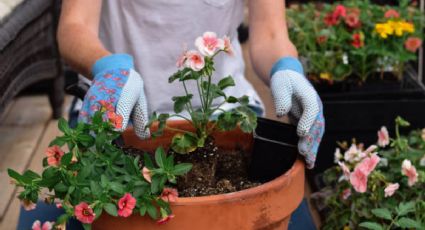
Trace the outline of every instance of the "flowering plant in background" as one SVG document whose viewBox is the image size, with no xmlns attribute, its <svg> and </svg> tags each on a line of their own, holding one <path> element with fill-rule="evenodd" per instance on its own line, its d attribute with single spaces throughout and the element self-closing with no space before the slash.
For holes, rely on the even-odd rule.
<svg viewBox="0 0 425 230">
<path fill-rule="evenodd" d="M 399 128 L 409 126 L 408 122 L 399 117 L 396 120 L 395 138 L 390 137 L 388 130 L 383 126 L 378 132 L 378 145 L 373 145 L 365 150 L 363 145 L 354 143 L 343 152 L 339 147 L 335 153 L 335 161 L 339 165 L 325 171 L 324 179 L 328 186 L 313 196 L 319 197 L 324 194 L 324 202 L 328 210 L 324 224 L 323 229 L 357 229 L 361 227 L 365 229 L 422 229 L 425 225 L 425 161 L 425 137 L 422 130 L 413 131 L 407 136 L 402 136 Z"/>
<path fill-rule="evenodd" d="M 226 95 L 225 90 L 230 87 L 235 86 L 235 82 L 230 75 L 218 81 L 213 80 L 214 64 L 214 57 L 223 52 L 229 55 L 233 54 L 230 39 L 226 36 L 220 38 L 213 32 L 206 32 L 195 40 L 195 45 L 198 50 L 192 50 L 184 51 L 177 61 L 177 67 L 180 69 L 169 78 L 169 83 L 178 81 L 183 85 L 186 95 L 173 97 L 175 114 L 159 114 L 153 113 L 147 126 L 148 127 L 155 123 L 158 123 L 158 130 L 152 133 L 153 137 L 161 135 L 165 128 L 179 132 L 173 137 L 171 147 L 175 152 L 183 154 L 192 152 L 199 147 L 203 147 L 210 134 L 217 130 L 222 131 L 227 131 L 235 129 L 238 125 L 245 132 L 252 132 L 255 128 L 257 124 L 256 115 L 248 106 L 249 100 L 247 96 L 243 96 L 238 98 Z M 168 127 L 166 123 L 167 119 L 174 117 L 186 120 L 192 124 L 196 131 L 192 132 Z M 189 92 L 186 86 L 189 81 L 197 85 L 197 92 Z M 227 112 L 220 107 L 226 103 L 238 105 L 233 109 Z M 199 108 L 194 107 L 192 102 L 196 96 L 201 105 Z M 218 118 L 213 119 L 214 115 Z M 188 112 L 184 115 L 182 112 Z"/>
<path fill-rule="evenodd" d="M 401 0 L 399 6 L 385 6 L 374 4 L 367 0 L 354 1 L 346 0 L 334 4 L 314 3 L 292 6 L 287 10 L 289 31 L 291 39 L 295 44 L 301 57 L 305 58 L 308 63 L 305 68 L 309 78 L 317 82 L 326 82 L 331 83 L 350 79 L 356 82 L 364 82 L 367 78 L 378 75 L 382 78 L 385 72 L 392 71 L 400 80 L 406 63 L 417 59 L 416 53 L 422 44 L 425 21 L 424 16 L 416 7 L 409 5 L 409 0 Z"/>
<path fill-rule="evenodd" d="M 125 218 L 134 215 L 148 215 L 162 224 L 174 217 L 169 206 L 169 202 L 174 202 L 179 194 L 172 186 L 176 183 L 176 177 L 183 175 L 191 169 L 192 165 L 185 163 L 175 164 L 172 156 L 166 156 L 164 151 L 161 147 L 156 150 L 153 162 L 150 155 L 146 153 L 143 158 L 126 155 L 121 148 L 112 143 L 121 134 L 115 131 L 121 127 L 122 117 L 114 113 L 110 104 L 100 100 L 100 110 L 95 113 L 90 124 L 79 123 L 75 129 L 70 128 L 64 119 L 60 119 L 58 126 L 63 135 L 58 137 L 52 141 L 46 151 L 46 156 L 43 161 L 44 170 L 40 175 L 30 170 L 20 174 L 12 169 L 8 169 L 9 175 L 17 186 L 23 189 L 18 196 L 26 210 L 36 209 L 36 202 L 40 199 L 64 209 L 65 213 L 54 222 L 46 222 L 42 224 L 38 221 L 34 222 L 33 229 L 40 229 L 45 230 L 52 229 L 52 224 L 61 229 L 70 218 L 75 218 L 82 223 L 85 229 L 90 229 L 92 223 L 104 213 Z M 49 191 L 45 194 L 41 194 L 41 191 Z"/>
</svg>

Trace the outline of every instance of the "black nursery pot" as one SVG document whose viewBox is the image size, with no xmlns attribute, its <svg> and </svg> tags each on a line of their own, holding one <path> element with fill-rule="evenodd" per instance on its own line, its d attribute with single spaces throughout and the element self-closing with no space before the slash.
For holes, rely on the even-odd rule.
<svg viewBox="0 0 425 230">
<path fill-rule="evenodd" d="M 263 118 L 258 118 L 258 124 L 254 134 L 254 139 L 252 159 L 249 169 L 249 175 L 251 179 L 264 182 L 269 181 L 281 175 L 290 169 L 296 161 L 298 153 L 297 142 L 298 144 L 298 137 L 296 133 L 296 128 L 295 126 Z"/>
</svg>

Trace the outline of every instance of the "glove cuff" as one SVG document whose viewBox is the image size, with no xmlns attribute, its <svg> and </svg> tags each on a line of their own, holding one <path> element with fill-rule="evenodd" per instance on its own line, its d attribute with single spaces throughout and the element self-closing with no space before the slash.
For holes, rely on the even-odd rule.
<svg viewBox="0 0 425 230">
<path fill-rule="evenodd" d="M 300 73 L 301 75 L 305 75 L 304 74 L 303 68 L 301 63 L 298 59 L 293 57 L 288 56 L 280 59 L 276 62 L 275 63 L 272 68 L 270 74 L 270 76 L 273 76 L 274 74 L 275 73 L 282 70 L 291 70 Z"/>
<path fill-rule="evenodd" d="M 107 70 L 120 69 L 129 69 L 134 68 L 134 64 L 133 57 L 127 54 L 112 54 L 98 59 L 92 67 L 92 75 L 95 76 L 99 73 L 103 72 Z"/>
</svg>

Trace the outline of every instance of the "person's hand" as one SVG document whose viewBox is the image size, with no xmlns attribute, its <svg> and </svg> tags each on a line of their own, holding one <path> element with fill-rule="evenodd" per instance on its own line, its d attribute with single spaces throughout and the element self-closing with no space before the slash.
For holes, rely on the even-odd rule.
<svg viewBox="0 0 425 230">
<path fill-rule="evenodd" d="M 323 108 L 321 100 L 316 91 L 307 79 L 304 77 L 302 65 L 297 59 L 290 57 L 284 57 L 274 64 L 271 73 L 271 89 L 278 118 L 287 114 L 292 121 L 297 123 L 297 133 L 300 138 L 298 145 L 299 152 L 305 157 L 308 168 L 313 168 L 314 166 L 319 145 L 325 129 L 325 122 L 323 114 Z"/>
<path fill-rule="evenodd" d="M 79 121 L 89 122 L 94 113 L 100 109 L 102 103 L 106 103 L 112 105 L 110 109 L 122 117 L 122 123 L 120 122 L 114 127 L 120 131 L 125 130 L 131 118 L 137 136 L 143 139 L 150 137 L 149 129 L 144 130 L 148 121 L 147 106 L 144 90 L 143 81 L 139 74 L 134 69 L 133 58 L 125 54 L 115 54 L 104 57 L 96 61 L 92 68 L 92 72 L 94 79 L 91 86 L 84 99 L 82 109 L 79 115 Z"/>
</svg>

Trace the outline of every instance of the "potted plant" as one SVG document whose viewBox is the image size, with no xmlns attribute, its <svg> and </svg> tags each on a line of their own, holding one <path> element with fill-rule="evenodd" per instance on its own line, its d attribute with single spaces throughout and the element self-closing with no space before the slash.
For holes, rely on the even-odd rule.
<svg viewBox="0 0 425 230">
<path fill-rule="evenodd" d="M 325 173 L 325 180 L 328 186 L 312 196 L 322 203 L 323 229 L 356 229 L 360 228 L 367 229 L 423 229 L 425 225 L 425 200 L 423 190 L 425 186 L 425 129 L 412 131 L 406 136 L 401 135 L 401 128 L 409 126 L 409 123 L 399 116 L 396 120 L 394 139 L 390 137 L 385 126 L 378 131 L 378 138 L 377 145 L 373 145 L 364 151 L 363 145 L 354 142 L 351 146 L 343 145 L 345 152 L 338 148 L 335 154 L 335 160 L 339 165 L 328 169 Z"/>
<path fill-rule="evenodd" d="M 318 91 L 324 103 L 324 113 L 328 120 L 326 130 L 318 156 L 316 167 L 313 173 L 320 173 L 332 165 L 333 161 L 331 154 L 337 141 L 345 140 L 357 136 L 362 136 L 367 144 L 374 143 L 374 136 L 370 134 L 382 124 L 389 126 L 398 114 L 411 121 L 414 126 L 425 126 L 425 122 L 422 118 L 425 114 L 425 87 L 417 81 L 417 74 L 412 67 L 417 58 L 417 51 L 422 42 L 425 23 L 423 14 L 407 0 L 400 1 L 398 5 L 378 5 L 365 0 L 357 1 L 347 0 L 332 4 L 325 3 L 297 5 L 287 10 L 290 35 L 306 64 L 306 73 Z"/>
<path fill-rule="evenodd" d="M 46 187 L 49 191 L 46 202 L 59 204 L 66 211 L 54 224 L 62 228 L 69 218 L 76 218 L 88 229 L 151 229 L 165 223 L 162 229 L 263 229 L 286 229 L 291 214 L 302 200 L 304 188 L 304 163 L 296 158 L 296 147 L 297 140 L 294 126 L 272 124 L 274 129 L 285 129 L 275 141 L 267 131 L 270 121 L 260 120 L 258 128 L 256 114 L 249 108 L 247 96 L 238 98 L 226 95 L 225 89 L 234 85 L 233 79 L 229 76 L 215 83 L 213 77 L 215 56 L 222 52 L 232 54 L 228 37 L 218 38 L 211 32 L 207 32 L 195 42 L 198 50 L 185 51 L 178 61 L 179 70 L 168 79 L 170 83 L 177 81 L 185 88 L 189 80 L 197 84 L 197 92 L 186 91 L 186 95 L 173 97 L 175 114 L 153 114 L 148 122 L 153 138 L 146 140 L 138 139 L 131 128 L 122 133 L 113 130 L 122 126 L 122 117 L 116 114 L 110 104 L 99 100 L 101 110 L 96 112 L 89 125 L 81 123 L 74 129 L 69 128 L 65 120 L 59 120 L 59 129 L 65 134 L 52 141 L 46 153 L 44 172 L 40 175 L 29 170 L 21 174 L 9 169 L 9 174 L 16 184 L 24 189 L 19 196 L 25 206 L 31 208 L 37 200 L 41 189 Z M 271 155 L 263 150 L 287 157 L 270 158 L 273 163 L 263 162 Z M 191 107 L 195 94 L 201 102 L 201 108 Z M 266 168 L 274 165 L 273 161 L 286 161 L 283 165 L 271 170 Z M 237 105 L 231 110 L 224 110 L 220 107 L 225 103 Z M 124 141 L 124 146 L 118 145 L 116 139 L 121 136 Z M 223 98 L 217 105 L 217 98 Z"/>
</svg>

